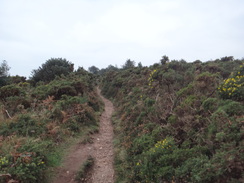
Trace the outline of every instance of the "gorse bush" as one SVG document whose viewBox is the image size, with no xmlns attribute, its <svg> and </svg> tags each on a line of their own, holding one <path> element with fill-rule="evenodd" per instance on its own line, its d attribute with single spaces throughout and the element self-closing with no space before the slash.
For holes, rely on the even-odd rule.
<svg viewBox="0 0 244 183">
<path fill-rule="evenodd" d="M 20 87 L 13 85 L 7 85 L 0 88 L 0 97 L 3 102 L 4 100 L 5 102 L 6 98 L 14 96 L 19 96 L 21 94 L 21 90 Z"/>
<path fill-rule="evenodd" d="M 36 88 L 32 95 L 32 96 L 42 100 L 47 98 L 49 96 L 54 96 L 54 99 L 57 100 L 61 99 L 62 95 L 74 96 L 81 95 L 85 92 L 86 92 L 85 89 L 86 88 L 88 87 L 86 83 L 80 78 L 75 78 L 77 79 L 73 80 L 72 79 L 68 77 L 66 78 L 60 78 L 51 82 L 47 84 L 39 84 Z"/>
<path fill-rule="evenodd" d="M 9 128 L 8 132 L 10 133 L 9 135 L 13 133 L 16 133 L 17 135 L 24 136 L 39 136 L 43 133 L 44 133 L 46 129 L 45 128 L 44 123 L 43 121 L 39 121 L 33 117 L 27 114 L 25 114 L 19 116 L 16 121 L 9 123 Z"/>
<path fill-rule="evenodd" d="M 156 71 L 157 71 L 155 68 L 150 74 L 149 78 L 148 79 L 148 84 L 150 88 L 153 88 L 152 84 L 154 80 L 153 78 Z"/>
<path fill-rule="evenodd" d="M 116 135 L 116 152 L 115 165 L 117 172 L 117 182 L 193 182 L 205 183 L 210 182 L 243 182 L 243 176 L 244 166 L 243 145 L 243 100 L 244 94 L 242 90 L 243 61 L 235 60 L 217 60 L 209 62 L 200 62 L 188 63 L 184 61 L 167 61 L 164 65 L 156 64 L 148 68 L 144 67 L 127 70 L 120 70 L 106 73 L 102 78 L 103 93 L 108 97 L 112 98 L 118 108 L 115 121 L 114 121 Z"/>
<path fill-rule="evenodd" d="M 231 99 L 239 101 L 243 101 L 244 100 L 243 95 L 244 97 L 244 64 L 242 64 L 241 66 L 240 64 L 240 69 L 236 72 L 231 75 L 228 79 L 224 80 L 223 84 L 218 88 L 219 93 L 222 98 L 227 99 Z"/>
<path fill-rule="evenodd" d="M 41 182 L 45 181 L 46 177 L 45 175 L 45 171 L 47 167 L 47 157 L 48 153 L 47 148 L 50 144 L 50 143 L 40 141 L 40 139 L 37 144 L 37 140 L 32 138 L 20 138 L 14 137 L 8 141 L 12 145 L 11 147 L 3 144 L 5 148 L 1 148 L 2 156 L 0 159 L 1 165 L 1 174 L 6 176 L 0 176 L 0 182 L 6 182 L 6 180 L 20 180 L 23 182 Z M 8 151 L 13 151 L 10 155 Z"/>
</svg>

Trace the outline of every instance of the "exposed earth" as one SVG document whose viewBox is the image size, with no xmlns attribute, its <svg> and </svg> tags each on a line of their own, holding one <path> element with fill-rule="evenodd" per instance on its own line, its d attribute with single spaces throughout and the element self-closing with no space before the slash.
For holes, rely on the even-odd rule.
<svg viewBox="0 0 244 183">
<path fill-rule="evenodd" d="M 86 176 L 86 180 L 82 181 L 88 183 L 114 183 L 114 173 L 113 162 L 114 156 L 112 139 L 113 141 L 113 129 L 111 119 L 112 114 L 114 110 L 113 104 L 107 99 L 102 96 L 100 89 L 97 89 L 97 92 L 103 101 L 105 105 L 105 109 L 101 116 L 100 115 L 99 132 L 90 136 L 94 142 L 92 143 L 83 144 L 79 143 L 72 147 L 70 151 L 64 161 L 62 167 L 60 167 L 56 178 L 52 183 L 76 183 L 75 178 L 76 174 L 80 167 L 87 159 L 90 156 L 94 158 L 94 165 L 88 176 Z"/>
</svg>

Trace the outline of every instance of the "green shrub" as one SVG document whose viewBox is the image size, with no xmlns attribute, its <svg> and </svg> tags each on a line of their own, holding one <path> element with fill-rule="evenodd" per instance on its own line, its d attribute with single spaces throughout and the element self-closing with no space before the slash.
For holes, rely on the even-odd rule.
<svg viewBox="0 0 244 183">
<path fill-rule="evenodd" d="M 168 119 L 168 123 L 169 123 L 173 124 L 177 122 L 177 116 L 175 115 L 171 115 Z"/>
<path fill-rule="evenodd" d="M 208 110 L 212 112 L 216 111 L 218 107 L 219 100 L 216 98 L 209 98 L 205 100 L 204 100 L 202 104 L 202 105 L 204 109 L 204 110 L 208 111 Z"/>
<path fill-rule="evenodd" d="M 183 97 L 189 95 L 193 93 L 193 84 L 192 83 L 190 84 L 186 87 L 183 88 L 178 91 L 177 90 L 177 94 L 176 92 L 177 96 Z"/>
<path fill-rule="evenodd" d="M 219 75 L 218 73 L 212 74 L 208 72 L 204 72 L 196 76 L 194 83 L 195 90 L 196 90 L 198 94 L 204 95 L 209 96 L 207 95 L 212 95 L 213 93 L 216 89 L 219 84 Z"/>
<path fill-rule="evenodd" d="M 21 94 L 21 90 L 20 87 L 19 87 L 15 85 L 7 85 L 0 88 L 0 96 L 1 100 L 6 100 L 6 98 L 14 96 L 19 96 Z"/>
<path fill-rule="evenodd" d="M 232 99 L 238 101 L 243 101 L 244 99 L 244 63 L 242 64 L 241 64 L 239 69 L 233 74 L 222 83 L 218 88 L 218 92 L 221 98 L 226 99 Z"/>
<path fill-rule="evenodd" d="M 168 181 L 172 180 L 174 174 L 174 170 L 172 162 L 172 157 L 170 157 L 170 154 L 172 154 L 174 147 L 174 145 L 171 139 L 166 139 L 159 141 L 148 151 L 145 154 L 144 162 L 142 162 L 142 171 L 140 173 L 145 176 L 143 177 L 150 182 L 166 181 L 167 179 Z M 144 163 L 146 167 L 143 167 Z"/>
<path fill-rule="evenodd" d="M 45 132 L 45 127 L 43 122 L 35 119 L 29 115 L 27 114 L 23 114 L 18 117 L 17 121 L 12 121 L 14 122 L 9 123 L 9 136 L 11 133 L 15 133 L 22 136 L 38 136 Z"/>
<path fill-rule="evenodd" d="M 154 105 L 156 101 L 154 99 L 146 98 L 145 101 L 145 105 L 148 107 L 150 107 Z"/>
<path fill-rule="evenodd" d="M 65 124 L 64 126 L 66 126 L 64 127 L 71 131 L 75 133 L 79 132 L 81 127 L 81 126 L 77 121 L 73 119 L 69 119 Z"/>
<path fill-rule="evenodd" d="M 229 100 L 225 100 L 227 101 L 223 101 L 221 107 L 220 106 L 219 110 L 222 110 L 226 112 L 229 116 L 238 115 L 243 115 L 244 113 L 244 107 L 241 103 Z"/>
<path fill-rule="evenodd" d="M 65 110 L 72 109 L 74 107 L 76 107 L 74 106 L 80 104 L 84 104 L 89 100 L 85 97 L 80 97 L 76 96 L 72 97 L 72 96 L 63 95 L 60 101 L 59 99 L 56 104 L 56 106 L 60 108 L 61 110 Z"/>
<path fill-rule="evenodd" d="M 31 106 L 31 100 L 26 97 L 20 96 L 12 96 L 5 99 L 5 107 L 8 111 L 11 116 L 15 114 L 17 112 L 21 112 L 21 110 L 30 108 Z"/>
<path fill-rule="evenodd" d="M 58 86 L 60 87 L 55 88 L 57 87 L 53 87 L 51 90 L 51 91 L 48 92 L 48 95 L 53 96 L 54 96 L 55 100 L 57 100 L 61 99 L 63 95 L 72 96 L 76 96 L 77 94 L 77 93 L 74 87 L 70 86 Z"/>
<path fill-rule="evenodd" d="M 30 138 L 26 138 L 21 140 L 21 145 L 19 145 L 18 149 L 11 153 L 7 152 L 3 152 L 3 155 L 0 159 L 1 164 L 0 165 L 0 173 L 3 174 L 9 174 L 11 175 L 11 179 L 22 182 L 31 183 L 45 182 L 46 178 L 47 180 L 45 169 L 46 171 L 47 165 L 47 155 L 48 151 L 47 149 L 51 144 L 51 142 L 45 141 L 38 141 L 35 139 Z M 0 182 L 5 182 L 7 181 L 7 177 L 0 176 Z M 4 154 L 5 153 L 10 153 L 8 154 Z"/>
<path fill-rule="evenodd" d="M 201 153 L 198 157 L 194 157 L 190 158 L 183 162 L 181 166 L 175 169 L 175 175 L 179 181 L 180 180 L 190 182 L 212 182 L 211 177 L 214 176 L 214 173 L 207 170 L 210 168 L 211 168 L 211 164 L 209 162 L 209 158 L 205 155 L 201 155 Z M 210 177 L 209 174 L 212 174 Z"/>
</svg>

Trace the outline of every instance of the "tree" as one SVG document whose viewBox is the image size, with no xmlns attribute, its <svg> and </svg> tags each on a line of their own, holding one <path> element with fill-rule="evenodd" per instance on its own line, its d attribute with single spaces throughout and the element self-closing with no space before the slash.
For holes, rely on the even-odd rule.
<svg viewBox="0 0 244 183">
<path fill-rule="evenodd" d="M 233 61 L 234 61 L 234 57 L 232 56 L 224 56 L 226 57 L 222 57 L 221 60 L 222 62 Z"/>
<path fill-rule="evenodd" d="M 132 60 L 128 59 L 123 66 L 123 69 L 134 68 L 135 66 L 135 61 L 130 61 Z"/>
<path fill-rule="evenodd" d="M 0 67 L 0 77 L 7 77 L 8 76 L 8 72 L 10 69 L 10 67 L 8 65 L 6 60 L 3 60 Z"/>
<path fill-rule="evenodd" d="M 74 64 L 73 64 L 65 59 L 59 58 L 52 58 L 48 60 L 47 59 L 46 63 L 42 64 L 42 66 L 37 69 L 32 71 L 32 75 L 31 79 L 36 83 L 40 81 L 49 82 L 53 80 L 56 76 L 67 75 L 72 72 L 73 72 L 74 68 Z"/>
<path fill-rule="evenodd" d="M 169 63 L 169 57 L 165 55 L 161 57 L 163 58 L 160 60 L 160 61 L 162 65 L 165 65 L 168 61 Z"/>
<path fill-rule="evenodd" d="M 96 67 L 96 66 L 92 66 L 88 68 L 89 72 L 93 74 L 98 74 L 99 72 L 99 68 Z"/>
<path fill-rule="evenodd" d="M 5 85 L 7 84 L 7 80 L 9 73 L 7 72 L 11 69 L 10 68 L 7 63 L 7 61 L 3 60 L 0 66 L 0 87 Z"/>
<path fill-rule="evenodd" d="M 116 67 L 118 66 L 114 66 L 110 64 L 110 66 L 109 64 L 107 68 L 104 68 L 98 71 L 100 72 L 97 74 L 102 75 L 108 72 L 112 71 L 116 71 L 120 70 Z"/>
<path fill-rule="evenodd" d="M 143 67 L 141 62 L 138 63 L 138 68 L 142 68 Z"/>
<path fill-rule="evenodd" d="M 108 72 L 109 71 L 117 71 L 118 69 L 116 66 L 110 65 L 106 68 Z"/>
</svg>

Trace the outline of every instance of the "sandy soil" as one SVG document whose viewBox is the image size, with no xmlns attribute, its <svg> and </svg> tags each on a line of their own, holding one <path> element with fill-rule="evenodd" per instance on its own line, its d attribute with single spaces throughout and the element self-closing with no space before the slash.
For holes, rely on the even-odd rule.
<svg viewBox="0 0 244 183">
<path fill-rule="evenodd" d="M 113 136 L 113 129 L 111 121 L 111 117 L 114 110 L 113 104 L 102 96 L 99 89 L 96 91 L 103 101 L 105 105 L 105 110 L 102 114 L 100 118 L 99 131 L 97 134 L 92 135 L 93 143 L 91 144 L 77 144 L 73 147 L 71 149 L 68 155 L 65 159 L 62 167 L 59 168 L 57 177 L 53 183 L 75 183 L 76 181 L 74 180 L 76 173 L 79 169 L 83 162 L 87 159 L 89 155 L 95 159 L 95 163 L 93 168 L 91 171 L 91 176 L 88 177 L 87 183 L 114 183 L 114 174 L 113 161 L 114 157 L 113 150 L 113 142 L 112 144 Z"/>
</svg>

